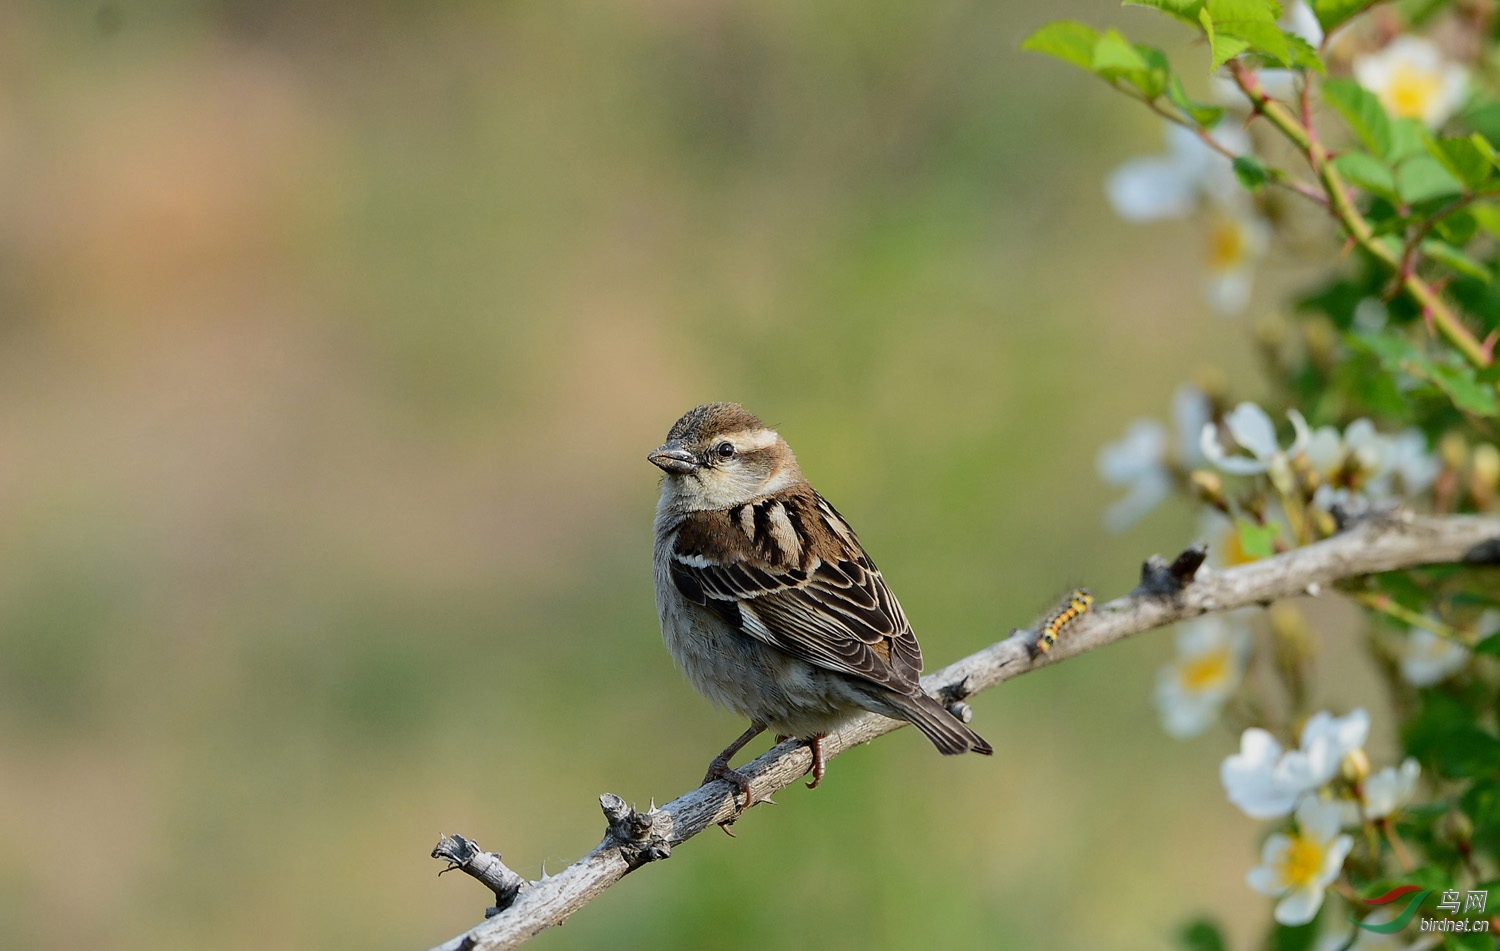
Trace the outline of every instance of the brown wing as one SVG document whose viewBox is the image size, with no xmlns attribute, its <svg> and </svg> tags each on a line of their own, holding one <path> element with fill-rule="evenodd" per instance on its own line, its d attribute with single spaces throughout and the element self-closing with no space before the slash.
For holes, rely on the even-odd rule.
<svg viewBox="0 0 1500 951">
<path fill-rule="evenodd" d="M 877 569 L 839 513 L 807 485 L 724 512 L 694 513 L 680 529 L 673 555 L 672 578 L 684 596 L 711 609 L 746 634 L 820 667 L 856 676 L 904 694 L 917 690 L 922 661 L 919 647 L 905 615 Z"/>
</svg>

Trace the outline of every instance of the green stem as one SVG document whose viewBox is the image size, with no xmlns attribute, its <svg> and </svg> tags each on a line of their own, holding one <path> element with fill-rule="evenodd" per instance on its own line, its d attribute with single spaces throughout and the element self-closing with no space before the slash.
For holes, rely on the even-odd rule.
<svg viewBox="0 0 1500 951">
<path fill-rule="evenodd" d="M 1465 646 L 1471 646 L 1460 630 L 1418 612 L 1413 611 L 1399 604 L 1387 595 L 1370 592 L 1348 592 L 1349 597 L 1371 609 L 1384 614 L 1409 626 L 1425 629 L 1443 638 Z"/>
</svg>

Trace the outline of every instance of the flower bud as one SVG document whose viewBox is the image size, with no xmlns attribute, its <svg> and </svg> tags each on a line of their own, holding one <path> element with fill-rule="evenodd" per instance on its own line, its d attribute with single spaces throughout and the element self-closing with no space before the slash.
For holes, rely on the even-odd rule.
<svg viewBox="0 0 1500 951">
<path fill-rule="evenodd" d="M 1468 447 L 1463 435 L 1453 430 L 1444 434 L 1438 442 L 1438 453 L 1446 469 L 1459 470 L 1464 469 L 1468 456 Z"/>
<path fill-rule="evenodd" d="M 1227 501 L 1224 495 L 1222 479 L 1215 473 L 1207 470 L 1199 469 L 1190 473 L 1189 482 L 1191 489 L 1200 500 L 1227 514 L 1229 510 Z"/>
<path fill-rule="evenodd" d="M 1346 753 L 1340 764 L 1340 772 L 1344 779 L 1352 784 L 1363 782 L 1369 775 L 1371 771 L 1370 763 L 1367 755 L 1362 748 L 1357 748 Z"/>
<path fill-rule="evenodd" d="M 1284 495 L 1291 494 L 1295 486 L 1295 482 L 1290 463 L 1285 453 L 1277 452 L 1271 460 L 1268 473 L 1273 486 Z"/>
<path fill-rule="evenodd" d="M 1464 813 L 1455 809 L 1450 811 L 1444 815 L 1438 826 L 1438 833 L 1441 838 L 1450 843 L 1457 845 L 1467 843 L 1472 839 L 1474 828 L 1472 820 Z"/>
</svg>

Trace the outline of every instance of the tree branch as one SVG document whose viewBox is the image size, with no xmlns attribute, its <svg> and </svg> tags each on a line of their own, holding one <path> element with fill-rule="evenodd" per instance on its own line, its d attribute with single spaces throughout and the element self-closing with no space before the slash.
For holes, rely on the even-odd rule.
<svg viewBox="0 0 1500 951">
<path fill-rule="evenodd" d="M 1141 586 L 1128 595 L 1102 605 L 1070 626 L 1049 653 L 1036 652 L 1036 629 L 1016 630 L 1011 636 L 922 679 L 925 690 L 957 705 L 965 698 L 1027 672 L 1091 651 L 1129 636 L 1186 619 L 1304 594 L 1316 595 L 1333 582 L 1364 575 L 1431 564 L 1500 564 L 1500 516 L 1417 517 L 1398 514 L 1373 517 L 1332 538 L 1249 564 L 1222 570 L 1197 572 L 1203 549 L 1191 548 L 1170 564 L 1156 557 L 1143 565 Z M 661 807 L 638 812 L 613 795 L 601 797 L 608 828 L 601 845 L 558 874 L 520 887 L 512 902 L 469 931 L 432 951 L 475 951 L 514 948 L 545 929 L 558 924 L 635 868 L 670 855 L 672 848 L 714 824 L 733 822 L 738 816 L 732 787 L 722 779 L 698 788 Z M 749 778 L 755 803 L 798 780 L 812 765 L 807 746 L 794 740 L 780 744 L 739 770 Z M 905 725 L 871 713 L 855 718 L 822 742 L 828 758 Z M 446 852 L 440 856 L 495 888 L 496 877 L 499 855 L 463 853 L 462 862 Z"/>
</svg>

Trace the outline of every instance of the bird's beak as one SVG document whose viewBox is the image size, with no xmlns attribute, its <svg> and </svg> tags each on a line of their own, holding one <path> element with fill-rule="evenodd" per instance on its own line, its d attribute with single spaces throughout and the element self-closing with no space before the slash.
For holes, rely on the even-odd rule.
<svg viewBox="0 0 1500 951">
<path fill-rule="evenodd" d="M 693 472 L 699 466 L 696 457 L 690 452 L 682 447 L 678 441 L 673 440 L 649 454 L 647 459 L 667 473 L 683 475 Z"/>
</svg>

